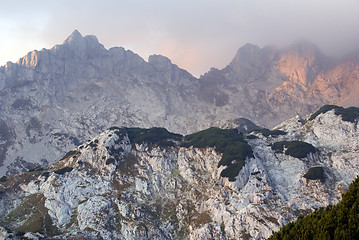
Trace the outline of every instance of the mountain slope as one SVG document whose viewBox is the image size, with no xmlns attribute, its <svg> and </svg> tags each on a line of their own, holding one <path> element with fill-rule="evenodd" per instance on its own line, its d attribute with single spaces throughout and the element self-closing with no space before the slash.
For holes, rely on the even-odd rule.
<svg viewBox="0 0 359 240">
<path fill-rule="evenodd" d="M 349 191 L 343 195 L 343 198 L 339 204 L 318 210 L 308 216 L 303 217 L 298 219 L 296 223 L 291 223 L 282 228 L 279 233 L 275 233 L 272 237 L 268 238 L 272 240 L 279 239 L 345 239 L 357 239 L 359 235 L 358 208 L 359 200 L 359 178 L 357 178 L 349 187 Z"/>
<path fill-rule="evenodd" d="M 262 126 L 272 127 L 281 122 L 296 115 L 307 114 L 318 107 L 328 103 L 356 104 L 359 90 L 359 65 L 356 56 L 335 62 L 322 55 L 317 47 L 307 42 L 298 43 L 283 49 L 271 47 L 260 48 L 254 45 L 248 44 L 239 49 L 232 62 L 222 70 L 213 69 L 199 79 L 173 64 L 165 56 L 153 55 L 146 61 L 131 51 L 116 47 L 107 50 L 100 44 L 95 36 L 83 36 L 75 30 L 72 35 L 61 44 L 49 49 L 30 52 L 16 63 L 8 63 L 0 69 L 0 174 L 22 172 L 41 164 L 51 163 L 60 158 L 62 153 L 71 149 L 113 125 L 128 127 L 164 127 L 170 131 L 186 134 L 212 127 L 233 126 L 239 118 L 247 118 Z"/>
<path fill-rule="evenodd" d="M 202 89 L 202 99 L 208 103 L 227 109 L 231 112 L 267 126 L 272 126 L 296 115 L 308 114 L 324 104 L 343 104 L 347 106 L 358 106 L 357 96 L 359 79 L 357 58 L 347 58 L 340 61 L 324 56 L 314 44 L 307 42 L 299 42 L 286 48 L 278 49 L 271 47 L 260 48 L 256 45 L 248 44 L 239 49 L 236 55 L 230 64 L 222 70 L 213 69 L 199 79 Z"/>
<path fill-rule="evenodd" d="M 47 161 L 58 158 L 63 149 L 70 149 L 74 146 L 86 141 L 89 137 L 99 133 L 115 123 L 126 126 L 137 126 L 148 127 L 161 125 L 179 132 L 191 131 L 198 126 L 185 125 L 181 123 L 195 122 L 194 118 L 197 114 L 192 107 L 196 97 L 194 93 L 196 87 L 195 78 L 185 71 L 172 64 L 169 59 L 161 56 L 151 56 L 148 63 L 135 54 L 122 48 L 113 48 L 106 50 L 93 35 L 82 37 L 76 30 L 62 45 L 58 45 L 49 50 L 34 51 L 19 60 L 17 64 L 9 63 L 0 69 L 1 103 L 2 148 L 0 164 L 4 165 L 0 172 L 13 172 L 26 170 L 25 163 L 38 163 L 42 160 Z M 181 116 L 177 113 L 188 113 Z"/>
<path fill-rule="evenodd" d="M 173 239 L 177 238 L 192 239 L 198 238 L 211 239 L 251 238 L 256 239 L 266 238 L 289 222 L 295 220 L 297 216 L 312 212 L 316 208 L 338 203 L 343 193 L 359 172 L 359 136 L 357 115 L 354 122 L 343 120 L 343 114 L 336 115 L 335 110 L 326 109 L 312 116 L 291 119 L 277 126 L 275 130 L 262 129 L 245 135 L 243 140 L 250 145 L 254 155 L 248 155 L 234 180 L 220 175 L 226 167 L 219 164 L 225 156 L 221 148 L 221 141 L 216 141 L 214 147 L 194 147 L 193 136 L 183 140 L 180 135 L 170 133 L 163 129 L 111 128 L 93 139 L 77 147 L 56 164 L 21 174 L 1 178 L 1 194 L 0 223 L 11 233 L 2 232 L 6 235 L 19 234 L 41 234 L 46 237 L 59 236 L 68 238 L 81 236 L 90 239 Z M 283 142 L 282 148 L 275 146 Z M 221 132 L 215 139 L 221 138 Z M 229 135 L 235 137 L 234 132 Z"/>
</svg>

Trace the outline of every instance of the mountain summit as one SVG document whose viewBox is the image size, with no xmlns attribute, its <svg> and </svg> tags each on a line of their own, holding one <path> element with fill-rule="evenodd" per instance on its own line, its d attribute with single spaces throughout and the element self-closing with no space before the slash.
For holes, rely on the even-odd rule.
<svg viewBox="0 0 359 240">
<path fill-rule="evenodd" d="M 78 30 L 74 30 L 72 34 L 64 41 L 64 45 L 65 43 L 70 44 L 71 42 L 75 42 L 80 41 L 84 38 L 83 37 L 79 31 Z"/>
<path fill-rule="evenodd" d="M 213 126 L 231 126 L 235 119 L 244 118 L 251 119 L 258 125 L 271 127 L 293 116 L 307 114 L 325 103 L 350 104 L 357 105 L 359 89 L 359 62 L 347 59 L 328 66 L 327 59 L 321 55 L 318 49 L 307 43 L 282 49 L 271 47 L 260 48 L 254 45 L 248 44 L 242 47 L 228 66 L 223 69 L 213 69 L 198 79 L 174 64 L 165 56 L 153 55 L 146 61 L 136 54 L 120 47 L 105 49 L 95 36 L 83 36 L 76 30 L 63 43 L 52 48 L 30 52 L 16 63 L 9 63 L 0 69 L 0 174 L 20 172 L 33 167 L 37 164 L 49 162 L 59 158 L 64 150 L 68 150 L 113 125 L 125 126 L 148 127 L 159 126 L 184 135 Z"/>
</svg>

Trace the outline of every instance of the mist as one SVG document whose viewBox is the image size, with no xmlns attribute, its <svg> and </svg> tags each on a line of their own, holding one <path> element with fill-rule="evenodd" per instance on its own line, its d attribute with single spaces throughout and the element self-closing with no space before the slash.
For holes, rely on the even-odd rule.
<svg viewBox="0 0 359 240">
<path fill-rule="evenodd" d="M 222 68 L 229 63 L 239 48 L 247 42 L 256 44 L 262 47 L 269 44 L 281 47 L 288 45 L 299 39 L 306 39 L 314 43 L 327 55 L 340 55 L 359 49 L 359 29 L 356 25 L 359 21 L 359 1 L 349 0 L 338 1 L 310 0 L 292 1 L 274 0 L 270 1 L 260 0 L 188 1 L 164 1 L 160 0 L 148 1 L 143 0 L 121 1 L 99 1 L 89 0 L 85 2 L 80 0 L 49 1 L 39 0 L 29 2 L 24 0 L 4 2 L 0 11 L 0 64 L 4 65 L 7 61 L 16 61 L 30 51 L 35 49 L 50 48 L 66 39 L 75 28 L 83 35 L 96 35 L 101 43 L 107 48 L 115 46 L 121 46 L 137 53 L 146 60 L 150 54 L 161 54 L 171 59 L 173 63 L 197 76 L 207 72 L 211 67 Z"/>
</svg>

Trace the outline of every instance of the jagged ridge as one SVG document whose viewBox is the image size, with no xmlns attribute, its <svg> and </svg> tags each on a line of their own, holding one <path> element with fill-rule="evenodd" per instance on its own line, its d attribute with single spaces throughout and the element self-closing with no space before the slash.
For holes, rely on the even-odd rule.
<svg viewBox="0 0 359 240">
<path fill-rule="evenodd" d="M 254 45 L 248 44 L 239 49 L 232 62 L 222 70 L 213 69 L 198 79 L 170 62 L 165 56 L 153 55 L 146 61 L 136 54 L 119 46 L 106 50 L 94 36 L 82 36 L 77 30 L 60 45 L 53 48 L 30 52 L 16 63 L 9 63 L 0 69 L 0 109 L 1 113 L 0 126 L 0 174 L 25 171 L 39 164 L 53 163 L 62 153 L 113 125 L 149 128 L 155 126 L 164 127 L 170 131 L 187 134 L 202 130 L 212 126 L 230 126 L 234 128 L 241 122 L 234 120 L 244 117 L 254 120 L 257 124 L 270 127 L 297 114 L 306 114 L 326 103 L 346 103 L 357 104 L 359 71 L 357 58 L 348 58 L 334 63 L 326 57 L 312 44 L 306 42 L 293 45 L 283 49 L 271 47 L 260 48 Z"/>
<path fill-rule="evenodd" d="M 359 157 L 359 140 L 358 123 L 344 121 L 332 111 L 319 114 L 314 120 L 295 118 L 287 121 L 273 129 L 284 131 L 285 135 L 265 136 L 259 132 L 248 133 L 244 136 L 253 150 L 253 157 L 248 158 L 233 182 L 221 176 L 222 167 L 218 168 L 218 163 L 223 155 L 211 147 L 180 147 L 179 135 L 172 135 L 165 130 L 155 129 L 163 138 L 154 138 L 160 142 L 164 140 L 173 141 L 174 145 L 162 147 L 152 141 L 142 134 L 150 131 L 142 129 L 123 130 L 116 128 L 104 132 L 97 137 L 79 146 L 73 151 L 66 154 L 64 159 L 53 165 L 22 174 L 9 176 L 1 180 L 1 193 L 0 224 L 10 230 L 22 234 L 29 231 L 45 237 L 58 236 L 62 238 L 83 237 L 90 239 L 164 239 L 182 238 L 186 239 L 201 238 L 209 239 L 248 238 L 260 239 L 268 237 L 287 223 L 296 219 L 298 215 L 311 212 L 316 208 L 338 203 L 342 194 L 357 175 L 359 168 L 357 161 Z M 296 158 L 271 150 L 271 145 L 277 142 L 295 140 L 310 143 L 320 151 L 311 152 L 304 158 Z M 314 167 L 322 167 L 324 178 L 307 177 Z M 130 139 L 126 131 L 138 133 L 137 143 Z M 13 235 L 3 230 L 3 236 Z"/>
</svg>

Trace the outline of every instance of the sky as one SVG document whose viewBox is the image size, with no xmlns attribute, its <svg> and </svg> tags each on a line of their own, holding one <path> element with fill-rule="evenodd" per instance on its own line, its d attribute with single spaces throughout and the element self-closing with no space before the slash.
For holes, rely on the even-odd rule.
<svg viewBox="0 0 359 240">
<path fill-rule="evenodd" d="M 359 49 L 359 0 L 353 0 L 190 0 L 104 0 L 100 1 L 96 0 L 0 0 L 0 65 L 4 65 L 8 61 L 15 62 L 30 51 L 53 47 L 56 44 L 60 44 L 76 29 L 83 35 L 95 35 L 104 46 L 108 49 L 115 46 L 121 46 L 138 54 L 147 61 L 149 55 L 160 54 L 170 58 L 173 63 L 185 69 L 197 77 L 209 71 L 212 66 L 220 69 L 229 64 L 239 48 L 246 43 L 252 43 L 262 47 L 269 45 L 284 47 L 300 39 L 306 39 L 316 44 L 325 54 L 330 55 L 342 54 Z"/>
</svg>

